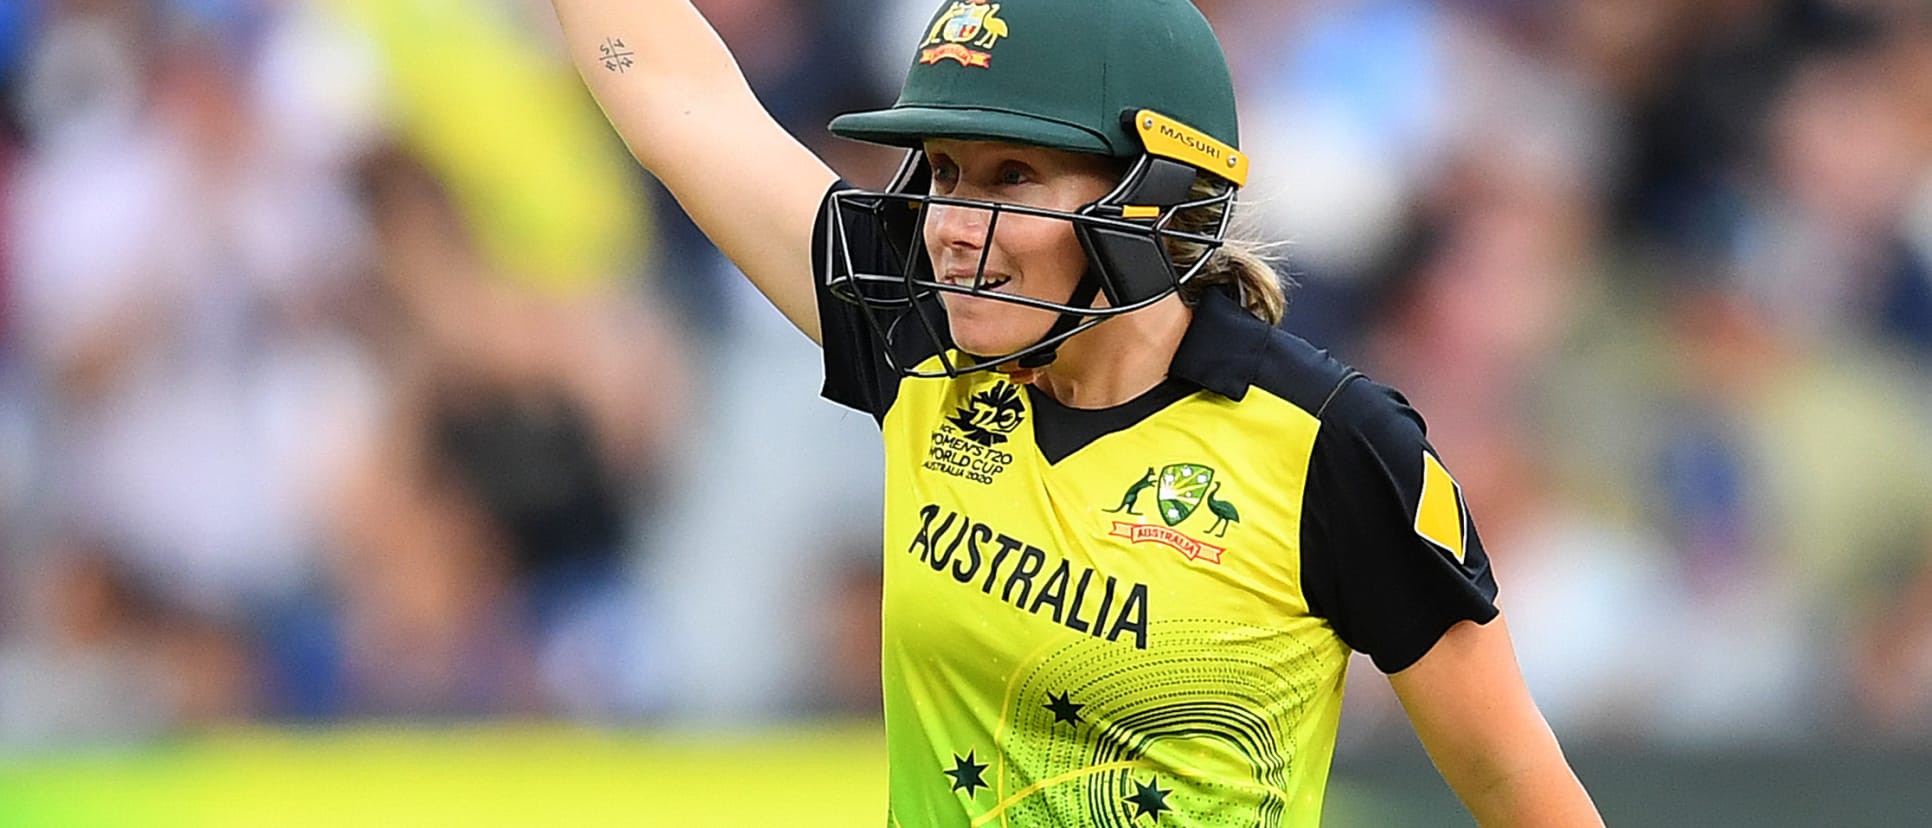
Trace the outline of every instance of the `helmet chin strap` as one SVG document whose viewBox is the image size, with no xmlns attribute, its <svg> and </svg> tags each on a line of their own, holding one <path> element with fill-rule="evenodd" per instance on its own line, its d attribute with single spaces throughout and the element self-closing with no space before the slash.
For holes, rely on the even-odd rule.
<svg viewBox="0 0 1932 828">
<path fill-rule="evenodd" d="M 1075 288 L 1067 303 L 1071 308 L 1090 308 L 1100 291 L 1100 280 L 1089 267 Z M 1056 345 L 1016 361 L 1018 369 L 1036 371 L 1049 365 L 1057 358 L 1058 342 Z M 1083 314 L 1063 312 L 1044 336 L 1041 341 L 1061 336 L 1078 325 L 1086 318 Z"/>
</svg>

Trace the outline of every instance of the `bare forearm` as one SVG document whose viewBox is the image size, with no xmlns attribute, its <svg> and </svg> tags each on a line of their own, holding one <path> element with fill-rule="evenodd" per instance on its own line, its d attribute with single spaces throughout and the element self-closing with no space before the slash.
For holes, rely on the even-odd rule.
<svg viewBox="0 0 1932 828">
<path fill-rule="evenodd" d="M 1424 658 L 1390 680 L 1435 765 L 1478 822 L 1486 828 L 1524 826 L 1599 827 L 1603 823 L 1587 793 L 1570 768 L 1555 737 L 1524 686 L 1509 639 L 1505 620 L 1500 616 L 1486 626 L 1464 621 L 1449 630 Z"/>
<path fill-rule="evenodd" d="M 606 114 L 642 163 L 656 173 L 671 160 L 654 154 L 668 133 L 676 133 L 678 120 L 700 115 L 697 107 L 756 105 L 740 70 L 722 40 L 688 0 L 552 0 L 572 60 Z"/>
<path fill-rule="evenodd" d="M 811 231 L 820 200 L 835 178 L 832 170 L 772 119 L 759 103 L 722 40 L 688 0 L 553 0 L 571 56 L 591 91 L 636 158 L 662 182 L 706 235 L 810 338 L 819 338 L 811 271 Z"/>
<path fill-rule="evenodd" d="M 1480 776 L 1452 785 L 1478 823 L 1486 828 L 1504 828 L 1554 826 L 1602 826 L 1603 822 L 1588 794 L 1560 754 L 1535 764 L 1502 771 L 1494 771 L 1486 778 Z"/>
</svg>

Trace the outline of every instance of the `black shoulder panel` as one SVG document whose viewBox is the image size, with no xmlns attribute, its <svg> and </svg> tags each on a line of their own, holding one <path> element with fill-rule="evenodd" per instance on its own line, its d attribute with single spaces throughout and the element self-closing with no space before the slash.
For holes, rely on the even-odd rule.
<svg viewBox="0 0 1932 828">
<path fill-rule="evenodd" d="M 1332 357 L 1327 350 L 1319 349 L 1297 336 L 1278 329 L 1271 332 L 1258 355 L 1251 384 L 1289 402 L 1320 419 L 1345 385 L 1362 376 L 1360 372 Z"/>
<path fill-rule="evenodd" d="M 1328 619 L 1340 637 L 1354 649 L 1370 655 L 1380 669 L 1393 674 L 1420 659 L 1450 627 L 1466 619 L 1484 624 L 1495 617 L 1497 588 L 1483 544 L 1460 488 L 1426 436 L 1426 425 L 1399 392 L 1363 378 L 1345 381 L 1326 406 L 1307 470 L 1301 531 L 1302 589 L 1313 613 Z"/>
</svg>

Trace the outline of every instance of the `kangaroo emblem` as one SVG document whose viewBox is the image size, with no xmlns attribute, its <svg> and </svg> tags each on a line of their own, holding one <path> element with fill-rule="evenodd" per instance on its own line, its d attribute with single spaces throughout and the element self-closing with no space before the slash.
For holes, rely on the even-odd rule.
<svg viewBox="0 0 1932 828">
<path fill-rule="evenodd" d="M 1131 485 L 1124 494 L 1119 505 L 1112 509 L 1102 510 L 1109 513 L 1115 513 L 1124 512 L 1128 514 L 1141 515 L 1134 508 L 1135 501 L 1140 493 L 1146 489 L 1154 486 L 1156 482 L 1155 471 L 1152 467 L 1149 467 L 1142 478 Z"/>
</svg>

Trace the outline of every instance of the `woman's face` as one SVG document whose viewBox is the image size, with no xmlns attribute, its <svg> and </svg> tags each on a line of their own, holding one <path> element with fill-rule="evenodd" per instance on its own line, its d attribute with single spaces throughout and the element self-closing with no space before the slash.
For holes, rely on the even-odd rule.
<svg viewBox="0 0 1932 828">
<path fill-rule="evenodd" d="M 989 239 L 989 210 L 932 204 L 924 226 L 924 242 L 938 280 L 970 287 L 984 257 L 985 265 L 982 290 L 1066 303 L 1087 266 L 1087 260 L 1069 221 L 1003 212 Z M 1119 178 L 1114 162 L 1106 157 L 1004 143 L 931 139 L 924 146 L 932 172 L 932 194 L 1068 211 L 1083 207 L 1109 192 Z M 988 298 L 941 292 L 954 342 L 964 352 L 989 356 L 1014 352 L 1043 338 L 1059 314 Z"/>
</svg>

